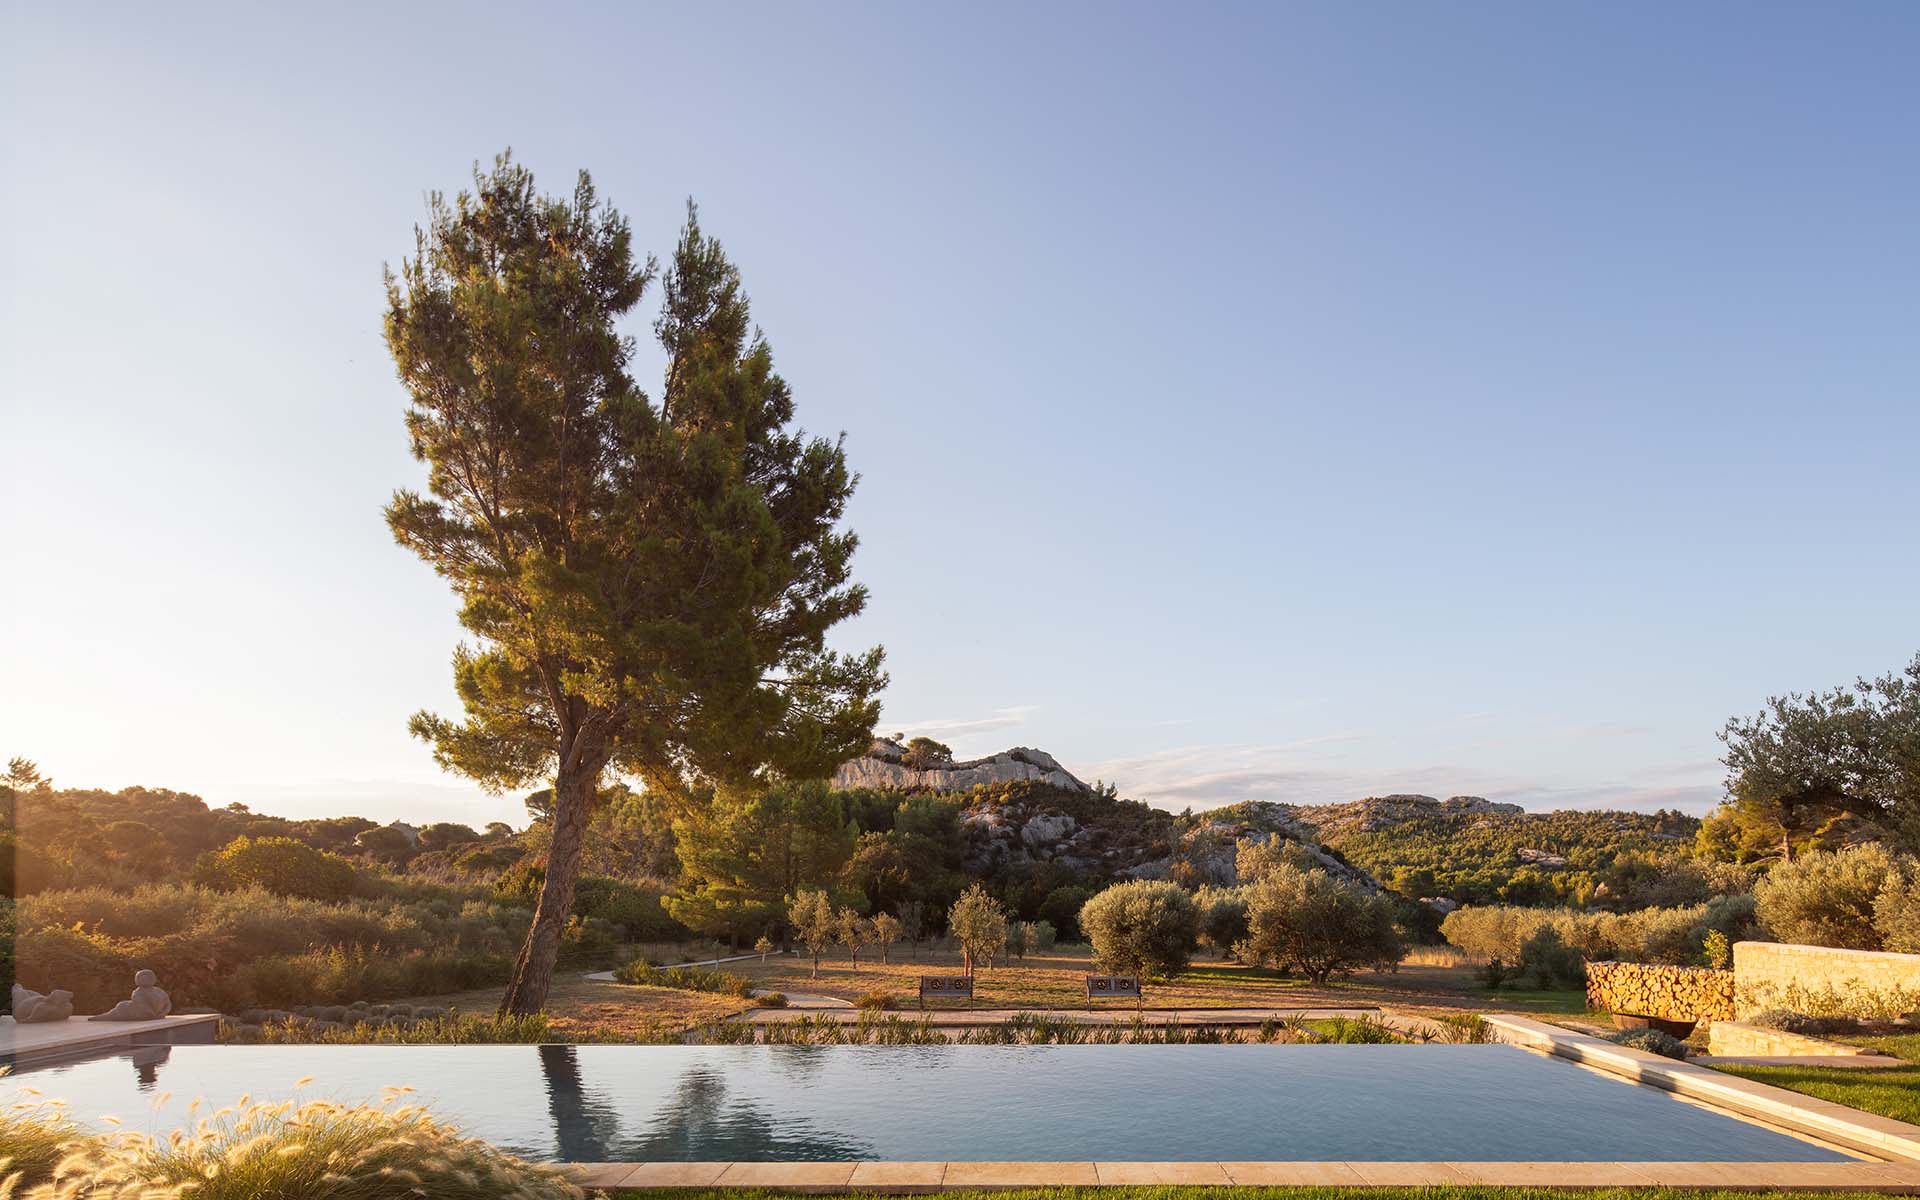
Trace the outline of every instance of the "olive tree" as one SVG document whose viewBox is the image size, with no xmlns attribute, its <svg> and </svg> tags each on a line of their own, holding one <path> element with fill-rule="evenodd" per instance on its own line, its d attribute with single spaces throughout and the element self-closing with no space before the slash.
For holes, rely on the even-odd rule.
<svg viewBox="0 0 1920 1200">
<path fill-rule="evenodd" d="M 1316 983 L 1323 983 L 1333 974 L 1364 966 L 1382 966 L 1400 961 L 1406 951 L 1394 927 L 1392 903 L 1383 895 L 1370 893 L 1319 870 L 1305 870 L 1279 862 L 1248 887 L 1248 935 L 1236 948 L 1236 957 L 1249 964 L 1289 967 L 1300 970 Z"/>
<path fill-rule="evenodd" d="M 892 944 L 900 938 L 903 926 L 897 917 L 883 912 L 874 916 L 871 921 L 872 940 L 878 945 L 883 965 L 889 963 L 890 959 L 889 951 Z"/>
<path fill-rule="evenodd" d="M 962 947 L 965 974 L 972 975 L 976 962 L 984 961 L 990 966 L 994 957 L 1005 948 L 1008 936 L 1007 915 L 999 902 L 989 895 L 982 884 L 975 882 L 957 899 L 949 911 L 948 922 L 949 931 Z"/>
<path fill-rule="evenodd" d="M 1885 941 L 1876 921 L 1876 906 L 1890 886 L 1897 891 L 1904 881 L 1908 864 L 1876 844 L 1869 843 L 1832 852 L 1810 851 L 1776 864 L 1755 886 L 1754 893 L 1760 922 L 1771 936 L 1784 942 L 1864 950 L 1881 950 Z"/>
<path fill-rule="evenodd" d="M 818 978 L 821 955 L 837 940 L 839 932 L 839 919 L 824 890 L 804 890 L 796 894 L 788 909 L 788 920 L 794 934 L 808 950 L 812 958 L 812 977 Z"/>
<path fill-rule="evenodd" d="M 1090 941 L 1099 963 L 1109 971 L 1141 975 L 1156 974 L 1173 975 L 1189 964 L 1199 935 L 1200 914 L 1191 894 L 1171 882 L 1138 880 L 1109 886 L 1088 900 L 1078 914 L 1079 925 Z"/>
</svg>

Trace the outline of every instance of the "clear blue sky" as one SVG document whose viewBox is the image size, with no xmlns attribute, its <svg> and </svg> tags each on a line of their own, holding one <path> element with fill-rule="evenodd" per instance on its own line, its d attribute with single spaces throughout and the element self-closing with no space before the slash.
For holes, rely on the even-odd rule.
<svg viewBox="0 0 1920 1200">
<path fill-rule="evenodd" d="M 1718 794 L 1715 729 L 1768 694 L 1892 669 L 1920 650 L 1920 7 L 1909 4 L 1031 6 L 667 5 L 83 6 L 8 4 L 0 134 L 0 447 L 7 555 L 0 754 L 30 754 L 65 785 L 166 785 L 271 811 L 482 820 L 523 811 L 439 774 L 403 724 L 416 707 L 453 708 L 447 658 L 460 633 L 442 583 L 389 540 L 379 510 L 392 488 L 417 482 L 379 329 L 381 264 L 406 252 L 424 200 L 509 144 L 555 190 L 586 166 L 651 249 L 668 249 L 689 194 L 737 259 L 809 429 L 845 432 L 863 482 L 852 513 L 872 607 L 843 640 L 887 645 L 892 676 L 882 728 L 933 732 L 968 753 L 1025 743 L 1171 808 L 1252 797 L 1318 802 L 1392 790 L 1482 793 L 1531 805 L 1706 806 Z"/>
</svg>

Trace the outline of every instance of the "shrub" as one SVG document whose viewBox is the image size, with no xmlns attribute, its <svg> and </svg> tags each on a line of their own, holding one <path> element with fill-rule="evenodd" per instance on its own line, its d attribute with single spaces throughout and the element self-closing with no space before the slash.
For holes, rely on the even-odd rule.
<svg viewBox="0 0 1920 1200">
<path fill-rule="evenodd" d="M 482 835 L 464 823 L 438 822 L 427 825 L 419 830 L 419 844 L 422 849 L 431 851 L 448 848 L 452 846 L 480 841 Z"/>
<path fill-rule="evenodd" d="M 784 993 L 773 991 L 761 994 L 752 998 L 755 1006 L 765 1008 L 789 1008 L 789 999 Z"/>
<path fill-rule="evenodd" d="M 1477 958 L 1509 963 L 1518 961 L 1522 946 L 1542 929 L 1556 926 L 1561 921 L 1567 922 L 1561 929 L 1563 941 L 1571 941 L 1571 915 L 1559 910 L 1490 905 L 1462 907 L 1445 916 L 1440 929 L 1447 941 Z"/>
<path fill-rule="evenodd" d="M 1731 968 L 1732 956 L 1732 944 L 1727 934 L 1718 929 L 1709 929 L 1703 941 L 1701 955 L 1702 965 L 1714 969 L 1724 970 Z"/>
<path fill-rule="evenodd" d="M 1497 955 L 1488 959 L 1481 967 L 1478 972 L 1483 983 L 1490 991 L 1498 991 L 1511 977 L 1512 972 L 1505 962 Z"/>
<path fill-rule="evenodd" d="M 1316 983 L 1324 983 L 1333 973 L 1398 962 L 1406 951 L 1394 928 L 1392 903 L 1382 894 L 1370 894 L 1318 870 L 1304 870 L 1278 863 L 1249 888 L 1249 935 L 1236 950 L 1236 956 L 1248 963 L 1297 967 Z"/>
<path fill-rule="evenodd" d="M 402 830 L 394 826 L 376 826 L 358 833 L 354 839 L 355 849 L 377 860 L 394 864 L 402 863 L 417 855 L 419 848 Z"/>
<path fill-rule="evenodd" d="M 1750 935 L 1755 902 L 1749 895 L 1731 895 L 1685 908 L 1647 909 L 1626 913 L 1491 905 L 1465 907 L 1447 915 L 1439 928 L 1449 942 L 1477 958 L 1519 963 L 1524 957 L 1524 947 L 1546 930 L 1552 930 L 1564 946 L 1586 959 L 1689 965 L 1696 964 L 1708 933 L 1717 929 L 1733 941 Z"/>
<path fill-rule="evenodd" d="M 1051 922 L 1043 919 L 1027 923 L 1027 939 L 1029 953 L 1044 954 L 1054 949 L 1057 942 L 1057 931 Z"/>
<path fill-rule="evenodd" d="M 528 861 L 517 861 L 499 875 L 492 885 L 493 895 L 505 901 L 530 905 L 535 904 L 544 880 L 544 868 L 537 863 Z"/>
<path fill-rule="evenodd" d="M 475 873 L 497 873 L 507 870 L 519 862 L 524 854 L 523 848 L 510 842 L 483 842 L 466 846 L 453 856 L 453 865 L 461 871 Z"/>
<path fill-rule="evenodd" d="M 1870 843 L 1830 852 L 1808 851 L 1793 860 L 1776 864 L 1754 888 L 1761 923 L 1774 938 L 1784 942 L 1866 950 L 1882 950 L 1882 937 L 1875 925 L 1875 905 L 1883 890 L 1903 883 L 1905 865 L 1878 844 Z"/>
<path fill-rule="evenodd" d="M 1177 973 L 1188 965 L 1198 939 L 1200 914 L 1190 893 L 1170 882 L 1138 880 L 1111 886 L 1088 899 L 1079 914 L 1079 921 L 1099 961 L 1107 970 L 1140 975 Z"/>
<path fill-rule="evenodd" d="M 1338 1044 L 1401 1044 L 1408 1040 L 1378 1020 L 1370 1018 L 1334 1018 L 1307 1023 L 1324 1042 Z"/>
<path fill-rule="evenodd" d="M 1857 1021 L 1848 1017 L 1826 1017 L 1812 1016 L 1783 1009 L 1768 1009 L 1745 1018 L 1745 1023 L 1805 1036 L 1822 1037 L 1832 1034 L 1848 1032 L 1857 1028 Z"/>
<path fill-rule="evenodd" d="M 888 1011 L 897 1007 L 897 998 L 891 993 L 879 991 L 871 991 L 862 995 L 856 1002 L 856 1007 L 863 1010 L 876 1011 Z"/>
<path fill-rule="evenodd" d="M 1438 1013 L 1430 1017 L 1440 1028 L 1428 1039 L 1435 1042 L 1459 1044 L 1482 1044 L 1495 1043 L 1497 1039 L 1492 1028 L 1481 1015 L 1473 1013 Z"/>
<path fill-rule="evenodd" d="M 751 996 L 754 986 L 749 979 L 733 973 L 707 968 L 686 966 L 658 967 L 637 959 L 616 970 L 614 974 L 618 981 L 631 984 L 728 994 L 746 998 Z"/>
<path fill-rule="evenodd" d="M 1874 904 L 1874 923 L 1886 951 L 1920 954 L 1920 867 L 1910 866 L 1901 872 L 1899 879 L 1890 879 Z"/>
<path fill-rule="evenodd" d="M 297 1019 L 263 1024 L 251 1035 L 239 1036 L 231 1028 L 222 1027 L 230 1039 L 271 1044 L 534 1044 L 569 1040 L 552 1025 L 547 1014 L 513 1015 L 442 1013 L 415 1020 L 378 1022 L 371 1020 L 339 1023 L 337 1028 Z"/>
<path fill-rule="evenodd" d="M 195 869 L 196 880 L 207 886 L 227 890 L 259 887 L 277 896 L 321 900 L 342 900 L 354 893 L 356 873 L 345 859 L 288 837 L 250 838 L 242 835 L 219 850 L 202 857 Z"/>
<path fill-rule="evenodd" d="M 1200 890 L 1194 898 L 1199 912 L 1199 940 L 1222 954 L 1230 954 L 1234 946 L 1248 935 L 1248 901 L 1244 889 L 1237 888 L 1225 889 L 1208 887 Z"/>
<path fill-rule="evenodd" d="M 1064 885 L 1049 892 L 1039 906 L 1038 917 L 1052 923 L 1062 939 L 1072 942 L 1085 941 L 1085 936 L 1078 922 L 1078 915 L 1084 905 L 1095 893 L 1094 889 L 1080 885 Z"/>
<path fill-rule="evenodd" d="M 27 969 L 21 983 L 41 989 L 56 985 L 73 990 L 80 1011 L 97 1011 L 126 996 L 135 969 L 153 968 L 179 1008 L 206 1004 L 223 1010 L 393 997 L 492 985 L 505 979 L 511 956 L 525 935 L 529 915 L 523 907 L 453 896 L 440 889 L 397 888 L 388 894 L 333 903 L 273 895 L 258 888 L 229 892 L 174 885 L 145 885 L 127 893 L 94 888 L 39 893 L 18 903 L 18 960 Z"/>
<path fill-rule="evenodd" d="M 61 1193 L 83 1195 L 191 1195 L 197 1200 L 323 1200 L 334 1196 L 359 1200 L 394 1200 L 414 1196 L 432 1196 L 439 1200 L 575 1200 L 585 1193 L 567 1178 L 563 1167 L 527 1162 L 460 1133 L 417 1107 L 392 1104 L 349 1106 L 327 1102 L 252 1104 L 200 1121 L 192 1135 L 162 1140 L 134 1133 L 84 1139 L 61 1165 Z"/>
<path fill-rule="evenodd" d="M 678 940 L 691 932 L 665 912 L 660 890 L 605 876 L 583 876 L 577 882 L 572 912 L 579 916 L 600 918 L 619 928 L 629 942 Z"/>
<path fill-rule="evenodd" d="M 1584 984 L 1586 976 L 1585 963 L 1579 954 L 1567 946 L 1552 926 L 1540 928 L 1522 947 L 1518 968 L 1521 974 L 1530 976 L 1536 988 L 1543 990 L 1559 985 L 1570 987 Z"/>
<path fill-rule="evenodd" d="M 1649 1052 L 1673 1059 L 1684 1060 L 1687 1056 L 1686 1044 L 1669 1034 L 1653 1029 L 1631 1029 L 1617 1032 L 1609 1036 L 1608 1041 L 1630 1048 Z"/>
</svg>

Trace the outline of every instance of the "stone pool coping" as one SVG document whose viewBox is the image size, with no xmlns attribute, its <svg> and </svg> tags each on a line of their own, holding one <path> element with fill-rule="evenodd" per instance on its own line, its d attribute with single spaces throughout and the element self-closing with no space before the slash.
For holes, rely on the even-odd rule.
<svg viewBox="0 0 1920 1200">
<path fill-rule="evenodd" d="M 138 1046 L 207 1044 L 214 1043 L 220 1018 L 219 1014 L 179 1014 L 146 1021 L 93 1021 L 77 1015 L 63 1021 L 19 1023 L 10 1016 L 0 1017 L 0 1064 L 23 1070 L 78 1056 Z"/>
<path fill-rule="evenodd" d="M 1585 1188 L 1653 1186 L 1688 1189 L 1783 1189 L 1920 1195 L 1920 1162 L 1747 1163 L 1735 1162 L 1087 1162 L 841 1162 L 643 1163 L 572 1164 L 571 1174 L 582 1186 L 615 1190 L 733 1187 L 808 1193 L 864 1192 L 897 1194 L 1053 1186 L 1508 1186 Z"/>
<path fill-rule="evenodd" d="M 1907 1161 L 1920 1168 L 1920 1126 L 1680 1061 L 1629 1048 L 1530 1018 L 1504 1013 L 1485 1017 L 1486 1024 L 1499 1040 L 1566 1059 L 1772 1125 L 1885 1158 Z"/>
</svg>

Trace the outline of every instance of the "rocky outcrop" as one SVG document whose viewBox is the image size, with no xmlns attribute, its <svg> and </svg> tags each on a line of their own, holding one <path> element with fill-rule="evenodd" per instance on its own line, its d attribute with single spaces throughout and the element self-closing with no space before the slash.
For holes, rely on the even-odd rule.
<svg viewBox="0 0 1920 1200">
<path fill-rule="evenodd" d="M 1374 832 L 1412 821 L 1430 818 L 1472 815 L 1497 816 L 1519 815 L 1526 811 L 1518 804 L 1491 801 L 1478 796 L 1455 796 L 1443 800 L 1429 796 L 1413 794 L 1395 794 L 1343 803 L 1307 806 L 1284 805 L 1296 820 L 1314 829 L 1324 841 L 1344 835 Z"/>
<path fill-rule="evenodd" d="M 1302 867 L 1321 870 L 1370 892 L 1380 890 L 1376 879 L 1320 845 L 1311 828 L 1296 818 L 1294 806 L 1273 802 L 1251 801 L 1207 813 L 1207 820 L 1183 832 L 1171 855 L 1141 863 L 1118 872 L 1126 878 L 1172 878 L 1188 886 L 1234 886 L 1247 881 L 1239 875 L 1237 860 L 1242 845 L 1279 843 L 1290 850 L 1290 856 Z"/>
<path fill-rule="evenodd" d="M 906 764 L 906 747 L 890 738 L 875 739 L 866 754 L 840 766 L 833 777 L 832 786 L 841 790 L 862 789 L 897 791 L 965 792 L 977 786 L 1031 780 L 1076 792 L 1091 792 L 1090 787 L 1069 772 L 1052 756 L 1035 748 L 1017 747 L 985 758 L 917 767 Z"/>
</svg>

